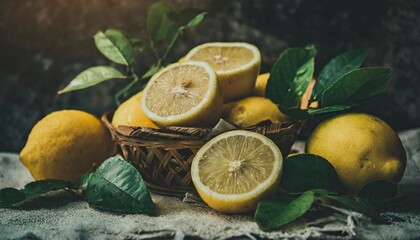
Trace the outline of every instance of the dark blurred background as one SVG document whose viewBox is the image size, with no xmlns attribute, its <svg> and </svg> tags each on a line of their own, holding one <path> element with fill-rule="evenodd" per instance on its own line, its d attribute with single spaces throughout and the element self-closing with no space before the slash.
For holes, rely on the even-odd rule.
<svg viewBox="0 0 420 240">
<path fill-rule="evenodd" d="M 420 0 L 402 0 L 360 1 L 294 0 L 274 1 L 178 0 L 169 2 L 179 9 L 190 7 L 205 9 L 208 13 L 203 23 L 183 35 L 170 56 L 174 62 L 191 48 L 201 43 L 212 41 L 245 41 L 257 45 L 262 52 L 263 72 L 268 71 L 277 57 L 285 48 L 314 43 L 318 50 L 315 76 L 328 60 L 346 50 L 372 47 L 373 51 L 366 62 L 365 66 L 389 66 L 394 69 L 392 82 L 385 96 L 357 110 L 371 113 L 382 118 L 397 130 L 420 127 L 420 31 Z M 99 116 L 104 112 L 116 108 L 112 96 L 125 83 L 120 80 L 111 81 L 86 90 L 60 95 L 56 94 L 57 90 L 64 86 L 82 70 L 95 65 L 110 64 L 96 49 L 92 37 L 96 31 L 108 28 L 118 28 L 144 39 L 147 8 L 156 1 L 122 0 L 0 0 L 0 151 L 20 151 L 33 125 L 48 113 L 60 109 L 81 109 Z M 151 52 L 139 55 L 139 72 L 143 71 L 154 61 Z"/>
</svg>

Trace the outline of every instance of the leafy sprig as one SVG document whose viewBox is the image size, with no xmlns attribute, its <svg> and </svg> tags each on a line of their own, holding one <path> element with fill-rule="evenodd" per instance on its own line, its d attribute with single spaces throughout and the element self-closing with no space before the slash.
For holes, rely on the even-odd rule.
<svg viewBox="0 0 420 240">
<path fill-rule="evenodd" d="M 267 199 L 260 202 L 255 213 L 255 220 L 262 230 L 268 230 L 278 229 L 300 218 L 305 217 L 308 212 L 312 210 L 312 214 L 321 214 L 322 210 L 339 211 L 345 209 L 362 213 L 369 217 L 376 222 L 385 223 L 388 221 L 379 214 L 382 212 L 392 210 L 420 210 L 418 205 L 419 197 L 414 195 L 398 195 L 397 189 L 397 185 L 384 181 L 378 181 L 370 183 L 365 186 L 355 195 L 345 195 L 342 191 L 342 185 L 334 168 L 327 160 L 319 156 L 308 154 L 302 154 L 289 157 L 284 161 L 283 172 L 281 183 L 282 192 L 278 195 L 271 199 Z"/>
<path fill-rule="evenodd" d="M 266 97 L 270 99 L 279 106 L 284 113 L 296 119 L 308 119 L 320 115 L 345 110 L 360 105 L 384 92 L 391 78 L 391 68 L 373 67 L 360 68 L 366 58 L 370 52 L 370 49 L 348 51 L 338 56 L 333 59 L 323 67 L 317 79 L 307 106 L 303 109 L 299 107 L 301 99 L 313 77 L 314 67 L 314 61 L 317 51 L 312 44 L 302 48 L 290 48 L 284 51 L 279 57 L 271 70 L 266 90 Z M 317 102 L 318 107 L 312 107 L 312 102 Z"/>
<path fill-rule="evenodd" d="M 176 42 L 185 30 L 196 26 L 201 23 L 207 13 L 194 8 L 184 9 L 179 11 L 167 4 L 158 2 L 150 7 L 147 14 L 147 39 L 141 39 L 116 29 L 108 29 L 105 31 L 100 31 L 94 35 L 95 44 L 99 51 L 109 60 L 114 63 L 125 67 L 124 73 L 112 67 L 106 66 L 100 66 L 92 67 L 84 71 L 75 77 L 68 85 L 58 92 L 58 94 L 84 89 L 112 79 L 124 79 L 130 82 L 115 94 L 115 101 L 119 105 L 123 99 L 130 95 L 130 91 L 135 85 L 139 85 L 143 88 L 150 77 L 151 77 L 168 64 L 168 56 Z M 147 50 L 153 51 L 156 60 L 142 76 L 137 74 L 134 67 L 137 61 L 135 52 L 143 52 Z"/>
<path fill-rule="evenodd" d="M 39 208 L 43 207 L 48 208 L 54 207 L 78 200 L 84 200 L 94 207 L 105 210 L 122 213 L 142 213 L 150 215 L 155 215 L 155 209 L 149 192 L 139 172 L 129 163 L 123 160 L 121 156 L 117 155 L 106 160 L 95 172 L 85 175 L 75 184 L 60 180 L 49 180 L 35 181 L 28 184 L 21 190 L 11 188 L 7 188 L 0 190 L 0 208 L 27 209 Z"/>
</svg>

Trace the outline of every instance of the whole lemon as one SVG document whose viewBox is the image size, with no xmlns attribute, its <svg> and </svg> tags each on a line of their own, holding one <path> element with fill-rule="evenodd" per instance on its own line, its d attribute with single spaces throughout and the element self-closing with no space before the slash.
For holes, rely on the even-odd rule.
<svg viewBox="0 0 420 240">
<path fill-rule="evenodd" d="M 119 125 L 134 126 L 142 126 L 154 128 L 160 128 L 152 122 L 145 114 L 141 106 L 141 102 L 143 91 L 141 91 L 123 103 L 118 108 L 115 112 L 112 121 L 112 125 L 117 128 Z"/>
<path fill-rule="evenodd" d="M 279 110 L 276 104 L 275 104 L 270 100 L 266 98 L 262 97 L 248 97 L 241 100 L 234 102 L 228 103 L 223 106 L 223 111 L 222 118 L 239 126 L 244 127 L 252 126 L 257 124 L 265 120 L 270 120 L 274 123 L 284 122 L 290 120 L 290 118 Z"/>
<path fill-rule="evenodd" d="M 398 136 L 392 128 L 379 118 L 368 114 L 360 113 L 348 113 L 331 118 L 321 123 L 313 132 L 307 141 L 306 150 L 309 153 L 321 156 L 328 160 L 335 168 L 340 179 L 346 191 L 352 194 L 368 183 L 379 180 L 384 180 L 393 183 L 397 183 L 402 179 L 406 164 L 406 155 L 402 144 Z"/>
<path fill-rule="evenodd" d="M 20 154 L 20 160 L 29 170 L 35 180 L 52 179 L 60 179 L 70 181 L 75 181 L 81 176 L 89 171 L 95 165 L 100 165 L 104 160 L 116 153 L 116 145 L 112 140 L 109 132 L 100 120 L 88 113 L 76 110 L 62 110 L 51 113 L 38 122 L 33 128 L 29 136 L 26 144 Z"/>
</svg>

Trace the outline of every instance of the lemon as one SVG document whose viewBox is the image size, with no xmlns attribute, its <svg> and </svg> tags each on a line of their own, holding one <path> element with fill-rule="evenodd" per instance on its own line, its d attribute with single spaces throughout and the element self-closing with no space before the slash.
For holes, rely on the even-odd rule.
<svg viewBox="0 0 420 240">
<path fill-rule="evenodd" d="M 88 113 L 76 110 L 64 110 L 51 113 L 38 122 L 33 128 L 29 136 L 26 144 L 20 154 L 20 160 L 29 170 L 35 180 L 52 179 L 60 179 L 70 181 L 75 181 L 81 176 L 91 170 L 94 165 L 98 166 L 106 159 L 114 154 L 116 150 L 116 146 L 111 139 L 109 132 L 99 119 Z"/>
<path fill-rule="evenodd" d="M 173 64 L 154 75 L 147 85 L 143 94 L 141 106 L 147 117 L 159 126 L 180 126 L 203 127 L 210 127 L 215 125 L 220 119 L 222 111 L 223 97 L 219 82 L 216 73 L 207 63 L 201 62 L 190 61 L 188 62 Z"/>
<path fill-rule="evenodd" d="M 306 150 L 309 153 L 321 156 L 328 160 L 335 168 L 340 179 L 347 191 L 351 193 L 355 192 L 368 183 L 379 180 L 384 180 L 393 183 L 398 183 L 402 177 L 406 166 L 406 158 L 405 151 L 399 138 L 392 128 L 379 118 L 367 114 L 359 113 L 350 113 L 337 116 L 327 120 L 320 124 L 313 132 L 307 141 Z"/>
<path fill-rule="evenodd" d="M 255 125 L 263 121 L 268 120 L 274 123 L 289 121 L 290 119 L 287 115 L 283 114 L 276 105 L 270 100 L 266 98 L 260 97 L 249 97 L 243 99 L 236 102 L 228 103 L 223 106 L 223 111 L 222 118 L 230 122 L 242 127 L 246 127 Z"/>
<path fill-rule="evenodd" d="M 279 183 L 281 175 L 283 163 L 282 154 L 276 145 L 268 138 L 260 134 L 243 130 L 236 130 L 221 134 L 207 142 L 197 153 L 193 160 L 191 168 L 191 176 L 195 187 L 201 198 L 212 208 L 223 213 L 237 213 L 250 212 L 254 210 L 260 200 L 275 193 Z"/>
<path fill-rule="evenodd" d="M 267 84 L 270 74 L 271 73 L 263 73 L 265 74 L 260 74 L 257 78 L 254 91 L 254 96 L 259 96 L 263 97 L 265 96 L 265 92 Z"/>
<path fill-rule="evenodd" d="M 113 115 L 112 124 L 115 128 L 121 125 L 130 126 L 139 126 L 155 128 L 160 128 L 152 122 L 145 114 L 141 107 L 141 102 L 143 91 L 141 91 L 120 105 Z"/>
<path fill-rule="evenodd" d="M 256 46 L 246 43 L 240 43 L 236 42 L 232 43 L 220 42 L 215 42 L 211 43 L 205 43 L 194 48 L 186 55 L 185 60 L 203 61 L 209 63 L 216 72 L 220 81 L 225 101 L 228 102 L 236 100 L 252 95 L 255 86 L 255 82 L 260 70 L 261 60 L 260 52 Z"/>
</svg>

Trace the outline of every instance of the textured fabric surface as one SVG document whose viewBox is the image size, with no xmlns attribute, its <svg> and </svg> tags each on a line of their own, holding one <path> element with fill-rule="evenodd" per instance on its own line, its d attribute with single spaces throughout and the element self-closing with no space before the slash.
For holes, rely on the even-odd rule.
<svg viewBox="0 0 420 240">
<path fill-rule="evenodd" d="M 299 221 L 280 231 L 264 232 L 259 230 L 257 225 L 252 221 L 252 216 L 224 215 L 218 214 L 207 207 L 194 196 L 187 194 L 184 199 L 174 198 L 151 194 L 158 211 L 158 217 L 151 217 L 139 214 L 129 215 L 114 214 L 97 210 L 90 207 L 85 202 L 75 202 L 59 208 L 24 211 L 20 210 L 0 209 L 0 239 L 157 239 L 226 239 L 230 238 L 245 239 L 277 239 L 281 238 L 300 239 L 316 238 L 325 239 L 420 239 L 420 213 L 400 213 L 390 212 L 382 214 L 393 223 L 386 225 L 373 224 L 369 219 L 358 213 L 346 211 L 310 222 Z M 407 151 L 408 163 L 404 177 L 400 185 L 400 190 L 407 192 L 420 191 L 420 129 L 401 132 L 400 136 Z M 0 188 L 9 187 L 21 188 L 32 179 L 29 173 L 20 163 L 17 154 L 1 153 L 0 158 Z M 294 148 L 303 151 L 304 142 L 297 142 Z"/>
</svg>

